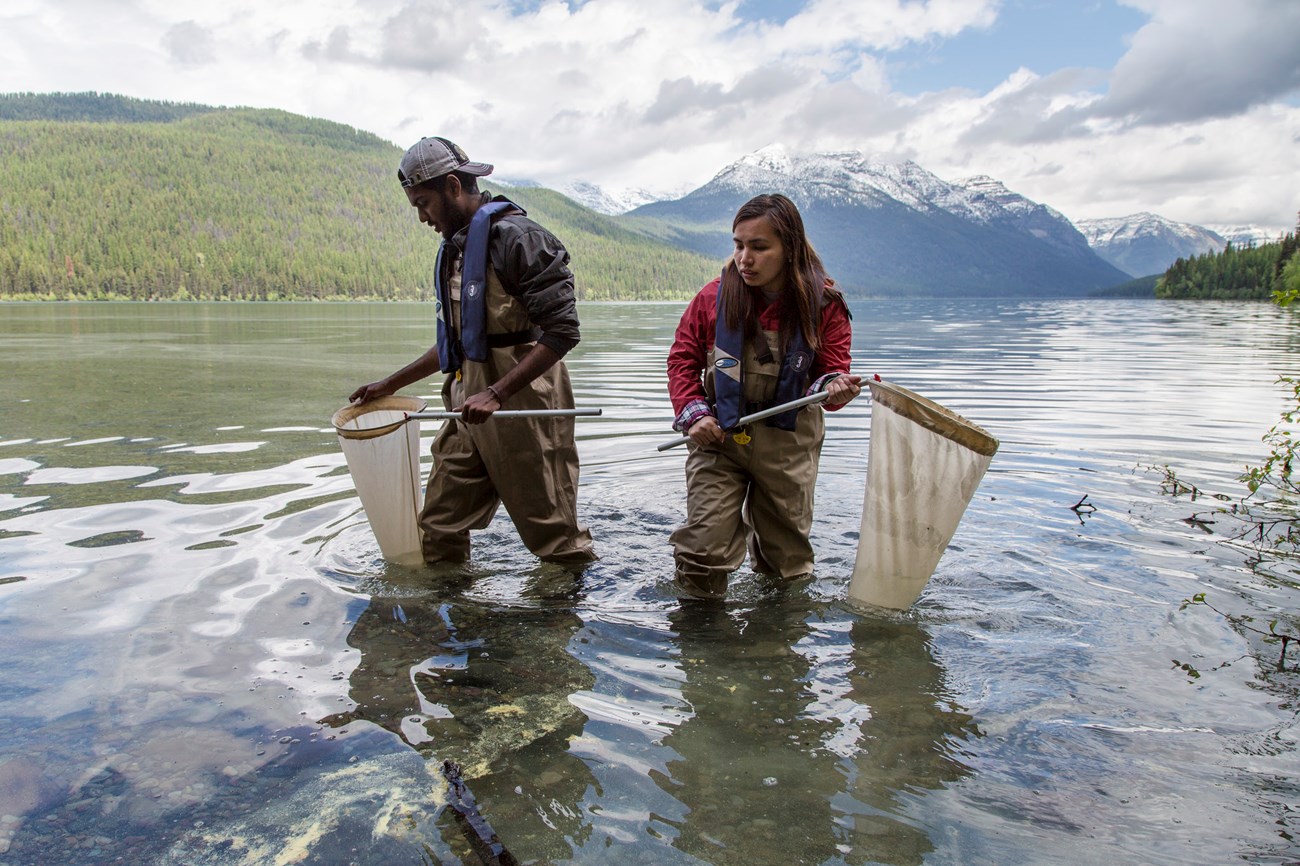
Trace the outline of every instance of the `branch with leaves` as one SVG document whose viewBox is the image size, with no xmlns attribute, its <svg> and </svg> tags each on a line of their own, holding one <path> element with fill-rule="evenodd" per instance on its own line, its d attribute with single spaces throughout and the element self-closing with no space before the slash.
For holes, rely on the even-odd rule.
<svg viewBox="0 0 1300 866">
<path fill-rule="evenodd" d="M 1269 621 L 1267 632 L 1253 625 L 1255 618 L 1248 615 L 1234 615 L 1221 610 L 1208 601 L 1205 593 L 1197 593 L 1189 599 L 1183 599 L 1180 610 L 1186 610 L 1189 606 L 1202 605 L 1217 613 L 1235 626 L 1262 636 L 1269 643 L 1281 642 L 1281 650 L 1276 669 L 1281 673 L 1287 670 L 1285 664 L 1287 650 L 1290 642 L 1300 640 L 1296 635 L 1277 631 L 1279 620 L 1275 618 Z"/>
</svg>

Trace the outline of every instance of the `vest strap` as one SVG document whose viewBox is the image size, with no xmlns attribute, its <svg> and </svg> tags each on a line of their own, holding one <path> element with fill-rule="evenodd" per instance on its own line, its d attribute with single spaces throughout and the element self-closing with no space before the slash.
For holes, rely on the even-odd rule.
<svg viewBox="0 0 1300 866">
<path fill-rule="evenodd" d="M 722 286 L 719 284 L 715 329 L 714 389 L 716 400 L 715 410 L 721 427 L 729 431 L 735 428 L 747 408 L 743 397 L 744 336 L 742 330 L 728 327 L 724 308 Z M 770 405 L 777 405 L 799 399 L 808 387 L 813 357 L 800 329 L 795 328 L 783 357 L 778 377 L 775 398 Z M 795 430 L 799 408 L 768 418 L 765 425 L 789 431 Z M 771 349 L 764 336 L 760 334 L 766 356 L 771 357 Z M 819 294 L 817 308 L 821 307 Z"/>
<path fill-rule="evenodd" d="M 449 280 L 443 266 L 446 242 L 440 246 L 435 271 L 438 355 L 441 373 L 451 373 L 459 370 L 465 360 L 480 362 L 487 361 L 490 338 L 486 333 L 488 244 L 492 216 L 515 206 L 509 202 L 499 201 L 482 204 L 471 218 L 462 264 L 459 329 L 453 326 L 450 319 L 452 309 Z"/>
<path fill-rule="evenodd" d="M 446 373 L 457 371 L 461 366 L 461 354 L 459 340 L 449 319 L 452 309 L 448 288 L 443 269 L 446 245 L 445 241 L 439 246 L 435 263 L 435 295 L 436 341 L 440 371 Z"/>
<path fill-rule="evenodd" d="M 723 286 L 720 282 L 716 299 L 714 370 L 713 380 L 716 403 L 715 408 L 720 426 L 725 430 L 729 431 L 737 427 L 743 408 L 742 386 L 743 358 L 743 331 L 728 326 L 723 297 Z"/>
<path fill-rule="evenodd" d="M 461 342 L 465 360 L 483 362 L 487 360 L 488 346 L 486 331 L 486 311 L 488 242 L 492 216 L 514 206 L 508 202 L 489 202 L 480 206 L 471 219 L 462 270 L 461 311 Z"/>
</svg>

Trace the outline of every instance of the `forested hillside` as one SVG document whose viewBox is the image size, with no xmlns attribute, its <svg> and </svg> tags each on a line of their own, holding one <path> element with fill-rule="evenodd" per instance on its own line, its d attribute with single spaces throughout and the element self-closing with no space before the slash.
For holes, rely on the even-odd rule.
<svg viewBox="0 0 1300 866">
<path fill-rule="evenodd" d="M 0 95 L 0 299 L 411 299 L 428 297 L 437 235 L 417 221 L 394 178 L 401 148 L 348 126 L 273 110 L 207 108 L 92 94 L 50 95 Z M 656 299 L 688 296 L 718 269 L 718 262 L 635 234 L 549 190 L 504 187 L 487 178 L 484 187 L 508 194 L 567 243 L 582 299 Z"/>
<path fill-rule="evenodd" d="M 1240 248 L 1230 244 L 1221 252 L 1204 254 L 1190 259 L 1179 258 L 1156 283 L 1155 292 L 1157 298 L 1171 299 L 1268 300 L 1283 286 L 1283 275 L 1290 263 L 1292 271 L 1296 269 L 1293 263 L 1299 243 L 1297 236 L 1298 231 L 1285 235 L 1280 242 Z"/>
</svg>

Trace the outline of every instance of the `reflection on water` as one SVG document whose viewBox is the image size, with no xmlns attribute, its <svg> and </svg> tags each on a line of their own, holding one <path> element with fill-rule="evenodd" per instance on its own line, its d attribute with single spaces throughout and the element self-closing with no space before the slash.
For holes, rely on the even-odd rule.
<svg viewBox="0 0 1300 866">
<path fill-rule="evenodd" d="M 530 778 L 529 789 L 516 795 L 532 807 L 515 811 L 512 836 L 541 840 L 554 835 L 561 824 L 565 836 L 575 835 L 573 807 L 555 808 L 553 804 L 574 804 L 592 780 L 584 764 L 565 750 L 569 739 L 580 735 L 586 718 L 567 698 L 593 684 L 593 676 L 565 648 L 583 622 L 567 604 L 555 604 L 553 595 L 530 607 L 490 607 L 465 600 L 459 593 L 472 579 L 472 573 L 454 568 L 393 587 L 397 595 L 373 594 L 348 635 L 347 643 L 361 653 L 347 684 L 353 707 L 320 720 L 328 728 L 345 729 L 363 721 L 389 730 L 436 764 L 446 759 L 458 763 L 480 802 L 491 790 L 479 790 L 474 781 L 498 773 L 512 779 Z M 540 565 L 530 577 L 526 594 L 554 593 L 567 582 L 570 596 L 581 580 L 558 566 Z M 460 831 L 450 813 L 443 819 L 443 834 L 454 848 Z"/>
<path fill-rule="evenodd" d="M 971 717 L 952 706 L 942 696 L 942 672 L 929 653 L 925 632 L 908 622 L 828 620 L 810 608 L 801 593 L 779 593 L 748 609 L 731 609 L 711 603 L 687 603 L 670 615 L 684 676 L 681 693 L 694 712 L 663 739 L 663 746 L 677 753 L 656 783 L 686 808 L 676 821 L 674 846 L 708 863 L 750 863 L 758 850 L 771 862 L 822 862 L 843 856 L 862 863 L 917 864 L 933 849 L 924 830 L 910 823 L 894 799 L 896 792 L 935 789 L 964 775 L 964 767 L 950 755 L 952 744 L 976 734 Z M 736 801 L 744 802 L 746 820 L 735 821 Z"/>
<path fill-rule="evenodd" d="M 0 863 L 477 863 L 448 807 L 439 762 L 459 761 L 483 816 L 520 862 L 950 864 L 1286 862 L 1300 857 L 1293 811 L 1298 763 L 1292 682 L 1255 662 L 1261 648 L 1221 619 L 1178 606 L 1198 591 L 1263 620 L 1294 609 L 1295 575 L 1263 576 L 1183 522 L 1193 507 L 1160 494 L 1156 466 L 1168 463 L 1206 491 L 1229 492 L 1284 404 L 1275 376 L 1294 372 L 1297 328 L 1290 314 L 1265 306 L 941 301 L 855 304 L 855 365 L 910 387 L 981 423 L 1004 443 L 926 593 L 908 615 L 868 616 L 841 604 L 856 547 L 871 414 L 865 403 L 831 416 L 817 492 L 816 575 L 807 585 L 776 587 L 742 569 L 725 604 L 680 603 L 671 593 L 667 534 L 684 513 L 683 454 L 654 450 L 671 435 L 662 361 L 681 305 L 588 305 L 572 366 L 578 402 L 605 410 L 577 427 L 584 468 L 579 503 L 603 557 L 579 575 L 535 562 L 502 517 L 477 536 L 471 564 L 439 571 L 391 566 L 380 559 L 327 420 L 350 390 L 428 347 L 429 313 L 422 305 L 6 305 L 3 331 L 14 352 L 0 401 Z M 1069 510 L 1084 494 L 1098 510 L 1084 517 Z"/>
</svg>

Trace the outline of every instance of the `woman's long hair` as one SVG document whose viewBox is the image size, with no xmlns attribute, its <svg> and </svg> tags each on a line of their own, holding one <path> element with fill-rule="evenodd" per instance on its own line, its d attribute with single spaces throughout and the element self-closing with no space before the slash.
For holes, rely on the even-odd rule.
<svg viewBox="0 0 1300 866">
<path fill-rule="evenodd" d="M 780 304 L 780 338 L 783 351 L 797 326 L 811 351 L 819 349 L 819 329 L 821 308 L 831 293 L 839 294 L 831 285 L 822 262 L 807 238 L 802 218 L 795 204 L 786 196 L 779 194 L 763 194 L 750 199 L 737 212 L 733 220 L 733 229 L 742 222 L 761 217 L 768 219 L 783 247 L 787 260 L 785 270 L 786 286 L 776 302 Z M 720 288 L 727 325 L 735 329 L 742 329 L 747 342 L 758 332 L 758 317 L 752 291 L 745 286 L 733 256 L 724 269 Z"/>
</svg>

